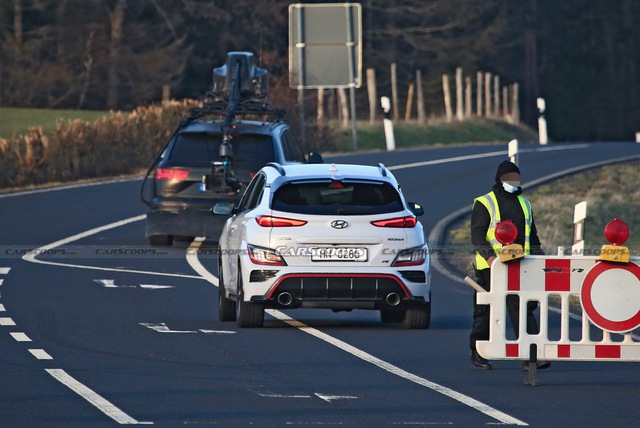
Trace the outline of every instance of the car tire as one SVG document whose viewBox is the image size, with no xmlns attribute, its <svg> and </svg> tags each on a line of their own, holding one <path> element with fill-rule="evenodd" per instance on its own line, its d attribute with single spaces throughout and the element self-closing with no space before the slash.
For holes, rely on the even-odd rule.
<svg viewBox="0 0 640 428">
<path fill-rule="evenodd" d="M 236 303 L 230 299 L 226 298 L 223 278 L 222 267 L 219 262 L 218 267 L 218 278 L 219 276 L 218 285 L 218 312 L 220 321 L 236 321 Z"/>
<path fill-rule="evenodd" d="M 238 326 L 242 328 L 255 328 L 263 326 L 264 318 L 264 305 L 252 302 L 245 302 L 242 287 L 242 278 L 240 264 L 238 264 L 238 299 L 236 303 L 236 321 Z"/>
<path fill-rule="evenodd" d="M 400 323 L 404 321 L 405 317 L 406 310 L 392 309 L 380 309 L 381 321 L 384 323 Z"/>
<path fill-rule="evenodd" d="M 403 322 L 404 328 L 409 329 L 428 329 L 430 324 L 431 312 L 431 302 L 427 302 L 427 303 L 416 306 L 411 307 L 407 309 Z"/>
<path fill-rule="evenodd" d="M 149 236 L 149 241 L 150 245 L 155 246 L 171 246 L 173 242 L 173 236 L 171 235 L 151 235 L 153 236 Z"/>
</svg>

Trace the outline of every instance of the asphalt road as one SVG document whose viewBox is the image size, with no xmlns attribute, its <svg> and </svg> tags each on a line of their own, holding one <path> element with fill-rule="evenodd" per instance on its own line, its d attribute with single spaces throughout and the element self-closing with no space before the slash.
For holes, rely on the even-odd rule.
<svg viewBox="0 0 640 428">
<path fill-rule="evenodd" d="M 492 371 L 476 371 L 469 365 L 468 335 L 471 323 L 472 293 L 454 273 L 433 270 L 433 319 L 429 330 L 403 330 L 400 325 L 382 326 L 377 312 L 360 311 L 336 313 L 320 310 L 269 311 L 263 329 L 244 329 L 217 320 L 215 247 L 208 242 L 185 243 L 159 250 L 148 247 L 144 235 L 145 206 L 138 200 L 139 180 L 135 179 L 0 196 L 0 410 L 0 427 L 106 427 L 121 424 L 153 424 L 157 426 L 287 426 L 338 425 L 355 426 L 438 425 L 466 427 L 496 425 L 579 427 L 634 426 L 639 424 L 640 365 L 634 363 L 572 362 L 555 363 L 540 375 L 541 386 L 524 386 L 520 362 L 496 361 Z M 489 190 L 497 164 L 507 157 L 506 147 L 481 145 L 327 157 L 327 161 L 375 164 L 382 161 L 397 177 L 408 200 L 420 203 L 427 213 L 421 218 L 434 248 L 446 221 L 470 209 L 472 198 Z M 602 143 L 520 147 L 519 161 L 524 186 L 579 167 L 640 155 L 640 146 L 632 143 Z M 35 256 L 23 257 L 28 250 L 37 250 Z"/>
</svg>

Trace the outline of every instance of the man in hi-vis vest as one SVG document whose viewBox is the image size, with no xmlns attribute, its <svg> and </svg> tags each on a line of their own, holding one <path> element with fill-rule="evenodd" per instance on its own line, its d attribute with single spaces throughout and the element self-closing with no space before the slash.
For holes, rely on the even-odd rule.
<svg viewBox="0 0 640 428">
<path fill-rule="evenodd" d="M 534 221 L 530 202 L 521 195 L 520 178 L 520 171 L 517 165 L 509 161 L 504 161 L 498 167 L 495 177 L 495 184 L 490 192 L 474 199 L 471 223 L 471 239 L 476 253 L 475 262 L 475 271 L 478 284 L 488 291 L 490 290 L 490 267 L 502 245 L 496 240 L 495 233 L 497 224 L 504 220 L 511 220 L 515 225 L 518 232 L 515 243 L 523 246 L 525 254 L 544 254 L 541 248 Z M 488 370 L 492 368 L 492 364 L 477 353 L 475 344 L 477 340 L 489 340 L 489 305 L 477 305 L 474 292 L 473 326 L 470 336 L 471 364 L 479 369 Z M 517 336 L 519 324 L 519 298 L 515 295 L 511 295 L 506 298 L 507 311 Z M 533 313 L 537 307 L 537 302 L 527 302 L 527 333 L 536 334 L 540 331 Z M 538 368 L 543 369 L 549 366 L 549 362 L 539 362 Z M 529 365 L 525 362 L 522 369 L 527 369 Z"/>
</svg>

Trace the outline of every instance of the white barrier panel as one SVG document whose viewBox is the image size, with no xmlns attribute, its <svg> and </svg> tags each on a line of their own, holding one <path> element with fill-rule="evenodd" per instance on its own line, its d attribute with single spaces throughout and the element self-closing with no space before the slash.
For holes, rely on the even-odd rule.
<svg viewBox="0 0 640 428">
<path fill-rule="evenodd" d="M 634 341 L 631 332 L 640 326 L 640 272 L 640 257 L 632 257 L 629 264 L 601 262 L 598 257 L 576 256 L 559 257 L 541 256 L 528 256 L 518 261 L 503 263 L 496 260 L 492 266 L 490 292 L 477 293 L 477 303 L 491 305 L 490 316 L 490 340 L 476 342 L 478 353 L 488 359 L 531 360 L 530 350 L 534 349 L 537 361 L 640 361 L 640 342 Z M 519 297 L 519 330 L 517 338 L 507 323 L 506 298 L 509 294 Z M 527 302 L 539 302 L 539 334 L 526 333 Z M 550 328 L 551 318 L 555 327 Z M 557 329 L 558 319 L 560 327 L 559 334 Z"/>
</svg>

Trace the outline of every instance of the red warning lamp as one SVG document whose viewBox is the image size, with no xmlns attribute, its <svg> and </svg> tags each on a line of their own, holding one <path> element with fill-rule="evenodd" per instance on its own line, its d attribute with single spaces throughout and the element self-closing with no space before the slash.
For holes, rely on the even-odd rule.
<svg viewBox="0 0 640 428">
<path fill-rule="evenodd" d="M 515 225 L 509 220 L 505 220 L 497 223 L 495 234 L 496 238 L 499 242 L 505 246 L 511 245 L 515 240 L 517 236 L 517 229 Z"/>
<path fill-rule="evenodd" d="M 629 229 L 627 225 L 622 221 L 616 218 L 608 223 L 604 229 L 604 233 L 605 239 L 613 245 L 616 246 L 624 244 L 627 240 L 629 236 Z"/>
<path fill-rule="evenodd" d="M 604 245 L 600 251 L 600 261 L 619 263 L 629 263 L 630 255 L 628 248 L 621 245 L 625 243 L 629 236 L 629 228 L 624 222 L 616 218 L 607 224 L 604 231 L 604 235 L 607 241 L 609 241 L 611 245 Z"/>
</svg>

